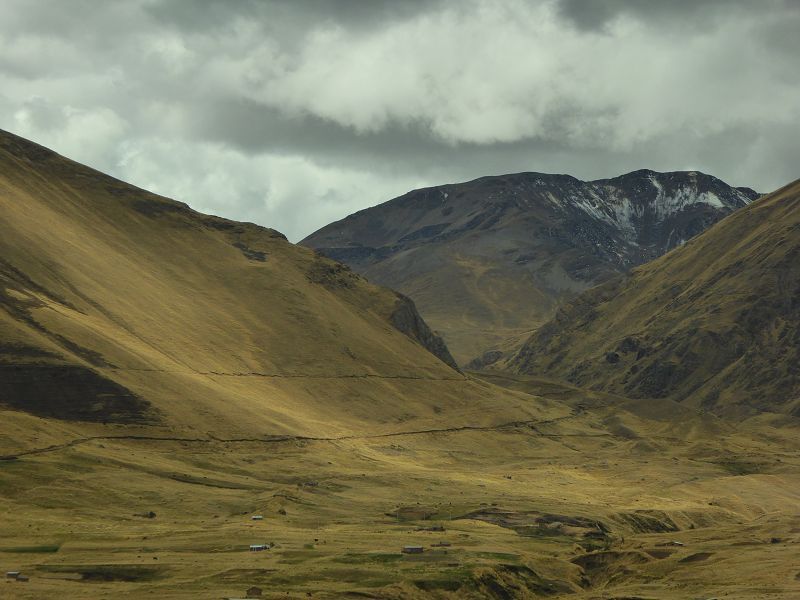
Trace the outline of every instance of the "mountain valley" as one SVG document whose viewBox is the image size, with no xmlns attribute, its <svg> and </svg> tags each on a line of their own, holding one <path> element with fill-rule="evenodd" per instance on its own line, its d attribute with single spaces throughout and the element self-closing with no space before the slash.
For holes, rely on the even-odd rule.
<svg viewBox="0 0 800 600">
<path fill-rule="evenodd" d="M 630 320 L 596 332 L 594 323 L 574 327 L 575 309 L 568 303 L 542 331 L 565 325 L 548 339 L 532 337 L 507 371 L 463 372 L 410 300 L 265 227 L 208 216 L 90 169 L 16 136 L 0 131 L 0 511 L 0 564 L 7 572 L 20 571 L 29 581 L 5 579 L 3 598 L 241 598 L 258 587 L 262 598 L 478 599 L 565 598 L 578 600 L 711 598 L 792 600 L 800 595 L 800 439 L 792 401 L 754 403 L 760 410 L 728 412 L 683 397 L 679 380 L 669 394 L 635 397 L 596 367 L 627 329 L 713 295 L 727 300 L 715 314 L 740 320 L 747 293 L 729 283 L 734 273 L 755 277 L 751 261 L 765 266 L 761 296 L 770 312 L 751 313 L 774 340 L 790 342 L 792 285 L 775 284 L 775 268 L 788 268 L 797 245 L 793 221 L 796 185 L 748 205 L 750 191 L 718 201 L 739 211 L 667 255 L 578 297 L 576 306 L 595 306 L 597 293 L 651 276 L 672 285 L 667 275 L 699 269 L 683 303 L 657 304 L 634 305 L 633 289 L 593 308 L 607 316 L 630 311 Z M 617 254 L 591 254 L 605 276 L 673 248 L 677 238 L 663 231 L 615 246 Z M 583 329 L 594 337 L 568 343 L 591 364 L 577 386 L 556 365 L 543 369 L 540 345 L 575 341 Z M 713 205 L 722 191 L 702 188 L 710 201 L 669 227 L 686 239 L 722 216 Z M 737 240 L 717 272 L 694 254 L 708 255 L 719 231 Z M 739 387 L 753 386 L 771 371 L 749 354 L 756 379 L 726 377 L 719 406 Z M 577 292 L 595 279 L 583 266 L 569 272 L 565 286 Z M 631 357 L 620 354 L 619 371 L 630 368 Z M 577 266 L 588 256 L 573 248 Z M 550 274 L 570 263 L 559 258 Z M 722 185 L 697 174 L 702 185 Z"/>
</svg>

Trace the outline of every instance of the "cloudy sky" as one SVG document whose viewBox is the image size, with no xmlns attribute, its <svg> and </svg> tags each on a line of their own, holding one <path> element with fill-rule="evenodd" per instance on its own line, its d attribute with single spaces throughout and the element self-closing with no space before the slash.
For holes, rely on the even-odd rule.
<svg viewBox="0 0 800 600">
<path fill-rule="evenodd" d="M 697 169 L 766 192 L 800 176 L 800 0 L 428 0 L 0 0 L 0 126 L 132 183 L 188 203 L 199 210 L 275 227 L 295 242 L 326 223 L 421 186 L 468 180 L 482 175 L 524 171 L 568 173 L 584 179 L 613 176 L 639 168 L 662 170 Z"/>
</svg>

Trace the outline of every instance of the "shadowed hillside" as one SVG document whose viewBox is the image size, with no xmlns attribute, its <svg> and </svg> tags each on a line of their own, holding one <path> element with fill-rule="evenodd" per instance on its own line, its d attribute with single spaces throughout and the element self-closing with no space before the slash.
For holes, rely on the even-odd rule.
<svg viewBox="0 0 800 600">
<path fill-rule="evenodd" d="M 474 181 L 417 190 L 324 227 L 300 242 L 347 264 L 376 283 L 394 288 L 413 298 L 426 320 L 442 334 L 457 360 L 463 363 L 481 357 L 469 366 L 484 366 L 498 360 L 508 349 L 517 349 L 529 332 L 552 316 L 558 304 L 582 291 L 669 251 L 758 196 L 753 190 L 732 187 L 711 176 L 696 172 L 658 173 L 642 169 L 616 178 L 585 182 L 566 175 L 527 173 L 481 178 Z"/>
<path fill-rule="evenodd" d="M 509 364 L 514 371 L 565 379 L 576 384 L 638 398 L 670 398 L 705 409 L 749 414 L 762 411 L 800 413 L 800 186 L 797 181 L 739 211 L 680 248 L 617 279 L 586 292 L 560 310 L 553 320 L 536 332 Z"/>
</svg>

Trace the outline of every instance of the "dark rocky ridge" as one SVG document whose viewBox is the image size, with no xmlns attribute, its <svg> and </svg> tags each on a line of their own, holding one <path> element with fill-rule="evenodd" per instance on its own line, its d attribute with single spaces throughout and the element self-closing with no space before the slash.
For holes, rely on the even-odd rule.
<svg viewBox="0 0 800 600">
<path fill-rule="evenodd" d="M 529 173 L 480 178 L 474 181 L 417 190 L 324 227 L 300 242 L 346 264 L 376 283 L 384 284 L 412 297 L 426 321 L 442 333 L 454 356 L 462 363 L 487 351 L 508 349 L 503 340 L 533 329 L 551 316 L 559 304 L 586 289 L 666 253 L 759 196 L 752 189 L 732 187 L 713 177 L 699 172 L 658 173 L 642 169 L 616 178 L 585 182 L 570 176 Z"/>
<path fill-rule="evenodd" d="M 417 341 L 429 351 L 454 369 L 459 370 L 457 364 L 443 340 L 438 334 L 432 332 L 420 315 L 411 299 L 398 293 L 396 307 L 389 320 L 395 328 Z"/>
</svg>

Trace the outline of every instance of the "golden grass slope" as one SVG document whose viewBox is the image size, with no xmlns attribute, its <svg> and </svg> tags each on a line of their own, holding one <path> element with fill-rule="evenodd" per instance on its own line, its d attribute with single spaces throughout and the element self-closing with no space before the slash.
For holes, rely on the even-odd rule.
<svg viewBox="0 0 800 600">
<path fill-rule="evenodd" d="M 377 431 L 413 421 L 426 425 L 522 419 L 530 415 L 528 408 L 505 393 L 500 401 L 448 365 L 392 325 L 399 313 L 401 323 L 420 330 L 409 303 L 305 248 L 294 246 L 273 230 L 196 213 L 180 203 L 161 198 L 87 168 L 13 135 L 0 134 L 0 335 L 0 401 L 5 407 L 3 433 L 15 424 L 24 430 L 25 412 L 47 418 L 183 431 L 191 437 L 256 437 L 285 434 L 326 436 L 346 434 L 367 424 Z"/>
<path fill-rule="evenodd" d="M 513 371 L 567 380 L 575 384 L 638 398 L 670 398 L 703 408 L 746 415 L 766 411 L 800 414 L 800 182 L 795 182 L 735 213 L 681 247 L 659 259 L 633 270 L 631 274 L 590 290 L 560 310 L 553 320 L 536 332 L 509 363 Z"/>
</svg>

